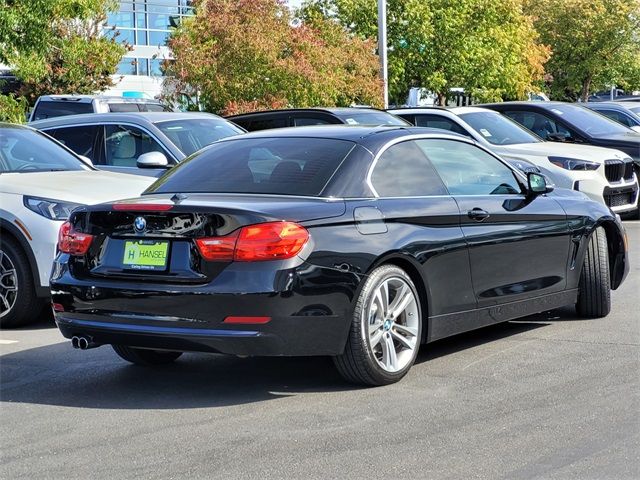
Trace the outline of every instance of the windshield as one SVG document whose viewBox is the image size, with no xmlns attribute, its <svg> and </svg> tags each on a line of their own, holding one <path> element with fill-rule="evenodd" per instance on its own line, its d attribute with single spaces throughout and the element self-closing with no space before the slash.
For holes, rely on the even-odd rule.
<svg viewBox="0 0 640 480">
<path fill-rule="evenodd" d="M 630 133 L 630 129 L 594 111 L 583 107 L 570 104 L 555 104 L 549 109 L 568 123 L 588 134 L 594 136 L 600 136 L 614 134 L 625 134 Z"/>
<path fill-rule="evenodd" d="M 354 146 L 353 142 L 329 139 L 274 137 L 270 138 L 240 138 L 219 143 L 197 153 L 169 171 L 148 189 L 145 193 L 244 193 L 313 196 L 319 196 L 337 169 Z"/>
<path fill-rule="evenodd" d="M 498 113 L 492 112 L 475 112 L 458 115 L 488 142 L 495 145 L 507 145 L 542 142 L 542 140 L 513 121 Z"/>
<path fill-rule="evenodd" d="M 25 173 L 55 171 L 88 170 L 84 163 L 54 141 L 37 132 L 23 128 L 0 127 L 0 173 L 7 173 L 16 172 Z"/>
<path fill-rule="evenodd" d="M 204 118 L 202 119 L 184 119 L 171 121 L 157 122 L 155 125 L 187 156 L 220 139 L 244 133 L 241 129 L 222 119 L 210 118 Z"/>
<path fill-rule="evenodd" d="M 337 112 L 336 114 L 344 123 L 352 125 L 391 125 L 406 126 L 411 124 L 404 120 L 391 114 L 380 111 L 357 111 L 348 113 Z"/>
</svg>

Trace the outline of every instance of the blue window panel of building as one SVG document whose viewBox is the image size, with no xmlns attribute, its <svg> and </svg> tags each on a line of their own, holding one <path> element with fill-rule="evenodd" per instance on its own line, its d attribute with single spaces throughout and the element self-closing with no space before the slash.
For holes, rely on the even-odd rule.
<svg viewBox="0 0 640 480">
<path fill-rule="evenodd" d="M 119 12 L 117 13 L 110 13 L 107 17 L 107 24 L 119 27 L 134 28 L 134 14 L 131 12 Z"/>
<path fill-rule="evenodd" d="M 117 68 L 116 73 L 120 75 L 136 75 L 136 70 L 135 59 L 131 58 L 123 58 L 119 63 Z"/>
<path fill-rule="evenodd" d="M 162 46 L 166 44 L 169 37 L 170 33 L 169 31 L 157 31 L 149 30 L 149 44 L 154 46 L 158 45 Z"/>
<path fill-rule="evenodd" d="M 157 59 L 150 59 L 149 63 L 150 65 L 150 75 L 153 76 L 163 76 L 164 74 L 162 67 L 163 59 L 159 59 L 155 58 Z"/>
<path fill-rule="evenodd" d="M 147 38 L 147 31 L 145 30 L 136 30 L 136 45 L 141 45 L 143 46 L 148 45 Z"/>
<path fill-rule="evenodd" d="M 148 64 L 149 60 L 145 58 L 138 58 L 136 59 L 137 63 L 137 74 L 146 76 L 149 75 L 149 66 Z"/>
</svg>

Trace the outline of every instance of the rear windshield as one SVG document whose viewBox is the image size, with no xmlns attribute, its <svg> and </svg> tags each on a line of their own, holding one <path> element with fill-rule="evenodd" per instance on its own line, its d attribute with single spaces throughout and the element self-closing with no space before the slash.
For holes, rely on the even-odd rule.
<svg viewBox="0 0 640 480">
<path fill-rule="evenodd" d="M 186 156 L 190 155 L 202 148 L 218 140 L 243 133 L 243 131 L 229 122 L 222 119 L 210 118 L 205 118 L 201 119 L 187 119 L 158 122 L 154 123 Z"/>
<path fill-rule="evenodd" d="M 74 100 L 70 100 L 68 101 L 41 101 L 37 104 L 32 121 L 55 117 L 87 113 L 93 113 L 93 105 L 89 102 L 82 102 Z"/>
<path fill-rule="evenodd" d="M 380 111 L 358 111 L 346 114 L 340 112 L 335 114 L 345 123 L 352 125 L 395 125 L 402 126 L 411 125 L 407 121 L 388 113 Z"/>
<path fill-rule="evenodd" d="M 349 141 L 330 139 L 306 138 L 252 138 L 248 139 L 240 138 L 218 143 L 194 155 L 169 171 L 148 189 L 145 193 L 244 193 L 313 196 L 319 196 L 333 175 L 355 144 Z"/>
</svg>

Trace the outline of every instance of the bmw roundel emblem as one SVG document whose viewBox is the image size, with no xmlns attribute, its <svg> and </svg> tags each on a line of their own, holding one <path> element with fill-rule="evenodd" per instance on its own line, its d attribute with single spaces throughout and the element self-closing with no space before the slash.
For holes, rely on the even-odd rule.
<svg viewBox="0 0 640 480">
<path fill-rule="evenodd" d="M 144 217 L 136 217 L 133 224 L 134 228 L 134 229 L 137 233 L 141 233 L 145 231 L 146 229 L 146 221 Z"/>
</svg>

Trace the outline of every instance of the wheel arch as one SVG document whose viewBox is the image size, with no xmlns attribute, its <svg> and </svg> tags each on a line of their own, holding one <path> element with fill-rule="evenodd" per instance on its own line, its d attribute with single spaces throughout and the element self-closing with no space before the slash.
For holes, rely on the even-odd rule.
<svg viewBox="0 0 640 480">
<path fill-rule="evenodd" d="M 601 227 L 605 230 L 607 241 L 608 256 L 610 268 L 610 282 L 612 291 L 617 289 L 624 279 L 626 263 L 628 260 L 626 257 L 626 240 L 625 235 L 620 229 L 614 220 L 604 219 L 595 225 L 589 237 L 594 233 L 596 228 Z"/>
<path fill-rule="evenodd" d="M 367 272 L 367 275 L 376 268 L 385 265 L 393 265 L 403 270 L 408 274 L 415 286 L 418 292 L 423 320 L 421 339 L 423 345 L 428 337 L 430 310 L 429 311 L 430 299 L 429 291 L 426 280 L 422 274 L 419 262 L 412 257 L 398 252 L 393 252 L 379 257 L 371 266 Z"/>
<path fill-rule="evenodd" d="M 30 246 L 28 241 L 18 227 L 14 225 L 5 219 L 0 218 L 0 236 L 3 238 L 12 238 L 18 245 L 27 258 L 31 272 L 36 291 L 37 297 L 44 297 L 48 290 L 40 285 L 40 280 L 39 271 L 36 259 Z"/>
</svg>

